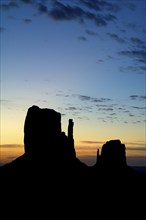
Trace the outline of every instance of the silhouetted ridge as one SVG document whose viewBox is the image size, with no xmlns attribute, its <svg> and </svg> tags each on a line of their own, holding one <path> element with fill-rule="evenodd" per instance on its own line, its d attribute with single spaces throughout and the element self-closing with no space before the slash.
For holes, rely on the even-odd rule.
<svg viewBox="0 0 146 220">
<path fill-rule="evenodd" d="M 105 208 L 105 212 L 110 206 L 110 212 L 114 207 L 120 208 L 121 200 L 129 208 L 129 203 L 132 204 L 132 208 L 135 207 L 135 197 L 138 201 L 140 206 L 142 205 L 139 200 L 143 201 L 144 196 L 145 182 L 145 176 L 140 175 L 129 167 L 126 162 L 125 145 L 119 140 L 111 140 L 106 142 L 102 147 L 101 154 L 97 148 L 97 160 L 94 166 L 88 166 L 77 158 L 74 145 L 73 129 L 74 123 L 72 119 L 68 119 L 68 131 L 67 136 L 63 130 L 62 132 L 61 123 L 61 114 L 52 109 L 40 108 L 37 106 L 33 106 L 28 109 L 24 125 L 24 154 L 11 162 L 1 167 L 0 168 L 1 189 L 3 189 L 1 195 L 2 201 L 6 198 L 10 200 L 14 197 L 18 205 L 25 202 L 25 211 L 28 211 L 26 205 L 37 207 L 39 208 L 43 202 L 43 207 L 47 204 L 47 208 L 44 213 L 47 214 L 55 207 L 55 215 L 61 206 L 63 212 L 62 216 L 70 210 L 70 216 L 74 213 L 76 218 L 78 211 L 87 218 L 86 211 L 93 212 L 99 213 L 101 208 Z M 123 212 L 123 206 L 119 213 Z"/>
</svg>

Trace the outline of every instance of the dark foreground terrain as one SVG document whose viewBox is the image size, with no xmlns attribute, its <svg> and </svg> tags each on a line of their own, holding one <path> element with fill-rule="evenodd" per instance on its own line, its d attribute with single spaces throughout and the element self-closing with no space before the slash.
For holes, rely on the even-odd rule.
<svg viewBox="0 0 146 220">
<path fill-rule="evenodd" d="M 125 145 L 119 140 L 111 140 L 106 142 L 102 147 L 101 155 L 97 149 L 97 160 L 94 166 L 88 166 L 77 158 L 74 146 L 73 131 L 73 121 L 69 119 L 68 132 L 67 136 L 61 129 L 61 114 L 51 109 L 41 109 L 36 106 L 32 106 L 27 113 L 24 126 L 24 143 L 25 153 L 21 156 L 9 163 L 0 167 L 1 201 L 1 214 L 3 211 L 6 220 L 8 216 L 15 219 L 18 214 L 19 219 L 25 218 L 58 219 L 62 218 L 69 219 L 107 219 L 112 218 L 121 219 L 126 217 L 131 219 L 136 218 L 141 220 L 145 209 L 146 187 L 146 175 L 127 165 L 125 153 Z"/>
</svg>

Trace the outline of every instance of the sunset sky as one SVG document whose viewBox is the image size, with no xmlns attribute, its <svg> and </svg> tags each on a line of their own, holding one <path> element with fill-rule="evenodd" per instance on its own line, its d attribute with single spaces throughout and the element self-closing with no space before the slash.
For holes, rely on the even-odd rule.
<svg viewBox="0 0 146 220">
<path fill-rule="evenodd" d="M 78 157 L 90 164 L 95 163 L 96 152 L 97 148 L 101 149 L 102 145 L 107 141 L 113 139 L 120 139 L 122 143 L 126 145 L 126 153 L 128 164 L 134 166 L 146 166 L 146 55 L 146 0 L 140 0 L 57 0 L 0 0 L 1 21 L 0 25 L 1 77 L 1 123 L 0 138 L 1 150 L 0 154 L 1 164 L 11 160 L 15 157 L 23 153 L 24 122 L 28 108 L 33 105 L 37 105 L 41 108 L 50 108 L 62 113 L 62 130 L 67 133 L 68 119 L 72 118 L 74 122 L 74 136 L 76 152 Z"/>
</svg>

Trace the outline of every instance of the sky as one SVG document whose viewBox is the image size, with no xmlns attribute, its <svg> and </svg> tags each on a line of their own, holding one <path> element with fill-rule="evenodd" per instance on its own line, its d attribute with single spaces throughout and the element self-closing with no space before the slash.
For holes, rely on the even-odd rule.
<svg viewBox="0 0 146 220">
<path fill-rule="evenodd" d="M 146 166 L 146 0 L 70 0 L 0 0 L 0 24 L 1 96 L 1 103 L 0 108 L 1 112 L 0 133 L 0 164 L 5 163 L 24 153 L 23 141 L 24 135 L 24 121 L 29 107 L 36 105 L 42 108 L 51 108 L 61 113 L 62 131 L 67 132 L 68 121 L 71 117 L 74 122 L 74 138 L 77 157 L 90 165 L 94 164 L 96 160 L 96 152 L 98 148 L 101 150 L 102 146 L 106 141 L 118 139 L 125 145 L 128 166 Z"/>
</svg>

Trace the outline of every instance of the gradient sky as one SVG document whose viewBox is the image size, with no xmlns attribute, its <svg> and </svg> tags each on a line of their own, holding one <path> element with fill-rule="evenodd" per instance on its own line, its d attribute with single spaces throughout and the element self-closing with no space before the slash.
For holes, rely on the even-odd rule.
<svg viewBox="0 0 146 220">
<path fill-rule="evenodd" d="M 28 108 L 33 105 L 37 105 L 41 108 L 50 108 L 54 109 L 62 114 L 62 130 L 67 133 L 68 119 L 72 118 L 74 122 L 74 138 L 77 155 L 81 158 L 88 160 L 95 159 L 97 148 L 101 148 L 106 141 L 113 139 L 120 139 L 122 143 L 126 145 L 126 154 L 131 157 L 129 165 L 146 165 L 146 66 L 146 0 L 89 0 L 0 0 L 1 21 L 0 25 L 1 47 L 1 132 L 0 138 L 1 146 L 1 152 L 6 149 L 23 145 L 23 132 L 24 122 Z"/>
</svg>

